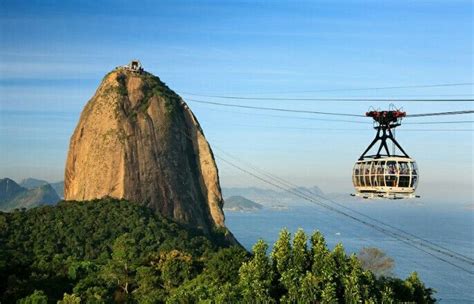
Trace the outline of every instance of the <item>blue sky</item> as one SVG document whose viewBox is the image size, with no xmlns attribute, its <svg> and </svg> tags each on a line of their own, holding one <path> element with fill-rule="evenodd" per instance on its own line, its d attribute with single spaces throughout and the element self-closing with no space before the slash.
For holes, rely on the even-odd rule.
<svg viewBox="0 0 474 304">
<path fill-rule="evenodd" d="M 158 76 L 186 99 L 193 98 L 186 93 L 266 96 L 277 97 L 357 97 L 380 98 L 426 97 L 437 98 L 470 98 L 474 94 L 472 86 L 430 88 L 300 93 L 308 91 L 447 83 L 473 83 L 473 9 L 471 1 L 168 1 L 90 1 L 1 1 L 0 9 L 0 177 L 8 176 L 18 180 L 30 176 L 56 181 L 62 179 L 69 138 L 84 106 L 108 71 L 135 58 L 141 59 L 145 69 Z M 350 192 L 352 188 L 350 174 L 354 162 L 372 139 L 374 131 L 367 125 L 344 122 L 322 121 L 275 116 L 255 115 L 255 111 L 207 106 L 189 101 L 189 105 L 198 117 L 211 144 L 299 184 L 320 186 L 328 192 Z M 419 193 L 428 197 L 449 198 L 468 203 L 472 202 L 473 170 L 473 137 L 470 131 L 419 131 L 423 129 L 472 129 L 473 124 L 439 125 L 407 125 L 396 134 L 407 151 L 419 164 L 422 174 Z M 363 114 L 370 106 L 387 107 L 389 102 L 365 102 L 237 101 L 244 104 Z M 416 113 L 472 109 L 473 103 L 411 103 L 397 104 L 410 113 Z M 223 186 L 261 185 L 219 162 Z M 469 116 L 446 117 L 442 120 L 474 120 Z M 436 121 L 432 118 L 413 119 L 405 122 Z M 291 114 L 286 116 L 311 117 Z"/>
</svg>

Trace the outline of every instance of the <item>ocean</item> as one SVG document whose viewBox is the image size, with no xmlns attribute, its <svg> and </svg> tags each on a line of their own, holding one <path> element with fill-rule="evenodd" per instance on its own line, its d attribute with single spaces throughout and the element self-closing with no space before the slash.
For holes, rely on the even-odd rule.
<svg viewBox="0 0 474 304">
<path fill-rule="evenodd" d="M 381 249 L 389 256 L 395 260 L 394 274 L 401 278 L 406 278 L 412 271 L 416 271 L 427 286 L 436 290 L 435 296 L 440 303 L 474 303 L 474 276 L 425 253 L 407 245 L 402 242 L 344 216 L 332 212 L 321 207 L 302 203 L 285 210 L 262 209 L 256 212 L 226 212 L 226 224 L 242 245 L 249 249 L 259 239 L 263 239 L 271 246 L 278 237 L 279 232 L 284 226 L 293 232 L 302 227 L 309 236 L 313 230 L 318 230 L 323 233 L 330 248 L 334 247 L 338 242 L 342 243 L 347 253 L 358 252 L 364 247 L 376 247 Z M 355 202 L 346 202 L 348 207 L 403 230 L 474 259 L 474 210 L 460 205 L 432 205 L 425 203 L 409 203 L 401 201 L 379 201 Z M 449 259 L 455 263 L 474 272 L 474 267 Z"/>
</svg>

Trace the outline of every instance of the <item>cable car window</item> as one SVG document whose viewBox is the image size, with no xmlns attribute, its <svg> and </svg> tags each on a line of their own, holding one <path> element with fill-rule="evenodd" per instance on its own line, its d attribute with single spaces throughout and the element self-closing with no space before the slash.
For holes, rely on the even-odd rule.
<svg viewBox="0 0 474 304">
<path fill-rule="evenodd" d="M 418 178 L 415 174 L 413 177 L 412 175 L 411 183 L 410 187 L 416 188 L 417 187 L 418 179 Z"/>
<path fill-rule="evenodd" d="M 385 185 L 388 187 L 396 187 L 398 183 L 397 168 L 397 166 L 396 161 L 387 161 L 385 167 Z"/>
<path fill-rule="evenodd" d="M 383 175 L 384 173 L 384 171 L 385 161 L 381 161 L 377 162 L 377 174 L 379 175 Z"/>
<path fill-rule="evenodd" d="M 369 162 L 364 164 L 364 183 L 366 187 L 369 187 L 371 185 L 370 182 L 370 170 L 371 162 Z"/>
<path fill-rule="evenodd" d="M 354 168 L 354 175 L 359 175 L 360 171 L 360 163 L 356 163 L 355 167 Z"/>
<path fill-rule="evenodd" d="M 360 173 L 361 173 L 360 169 L 361 165 L 360 163 L 356 163 L 354 167 L 353 174 L 353 183 L 355 187 L 359 187 L 360 185 Z"/>
<path fill-rule="evenodd" d="M 412 175 L 418 175 L 418 170 L 417 165 L 414 161 L 412 164 L 413 168 L 412 171 Z"/>
<path fill-rule="evenodd" d="M 399 162 L 399 174 L 402 175 L 409 175 L 410 173 L 410 169 L 408 165 L 408 162 Z"/>
<path fill-rule="evenodd" d="M 397 173 L 397 170 L 396 161 L 387 161 L 387 163 L 385 167 L 385 174 L 394 175 L 398 174 Z"/>
<path fill-rule="evenodd" d="M 361 163 L 360 166 L 360 172 L 359 179 L 360 185 L 361 187 L 365 187 L 365 181 L 364 177 L 365 169 L 365 163 Z"/>
<path fill-rule="evenodd" d="M 356 163 L 353 170 L 353 183 L 355 187 L 358 187 L 359 185 L 359 172 L 360 164 L 358 163 Z"/>
<path fill-rule="evenodd" d="M 371 186 L 375 186 L 376 184 L 375 180 L 376 178 L 376 169 L 377 163 L 375 162 L 371 162 L 370 173 L 370 184 Z"/>
<path fill-rule="evenodd" d="M 397 187 L 397 183 L 398 177 L 395 175 L 386 175 L 385 178 L 385 183 L 387 187 Z"/>
<path fill-rule="evenodd" d="M 364 186 L 364 175 L 363 177 L 364 171 L 364 163 L 359 163 L 359 167 L 358 184 L 361 188 L 362 187 Z"/>
<path fill-rule="evenodd" d="M 385 162 L 383 161 L 378 161 L 376 165 L 376 186 L 385 186 L 384 179 L 384 166 Z"/>
<path fill-rule="evenodd" d="M 398 163 L 399 167 L 399 178 L 398 187 L 400 187 L 404 188 L 409 187 L 410 181 L 410 169 L 408 165 L 408 162 L 400 162 Z"/>
</svg>

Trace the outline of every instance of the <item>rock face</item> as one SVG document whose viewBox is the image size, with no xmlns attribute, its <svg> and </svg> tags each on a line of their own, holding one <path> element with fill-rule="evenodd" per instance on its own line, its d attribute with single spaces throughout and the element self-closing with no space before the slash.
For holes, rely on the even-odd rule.
<svg viewBox="0 0 474 304">
<path fill-rule="evenodd" d="M 108 196 L 116 198 L 122 198 L 149 206 L 169 218 L 209 231 L 214 227 L 224 227 L 223 202 L 216 164 L 210 147 L 196 118 L 183 100 L 156 77 L 144 71 L 136 72 L 125 69 L 117 69 L 105 76 L 100 86 L 81 114 L 80 120 L 71 138 L 65 173 L 64 196 L 66 200 L 88 200 Z"/>
</svg>

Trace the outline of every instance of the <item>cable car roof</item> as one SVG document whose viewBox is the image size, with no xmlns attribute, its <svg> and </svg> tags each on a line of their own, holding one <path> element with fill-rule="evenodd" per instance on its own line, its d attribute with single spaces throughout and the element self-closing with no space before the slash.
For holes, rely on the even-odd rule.
<svg viewBox="0 0 474 304">
<path fill-rule="evenodd" d="M 415 162 L 415 160 L 411 158 L 396 156 L 382 156 L 378 158 L 370 158 L 362 160 L 357 160 L 356 163 L 365 163 L 369 162 L 386 161 L 390 161 L 409 162 Z"/>
</svg>

